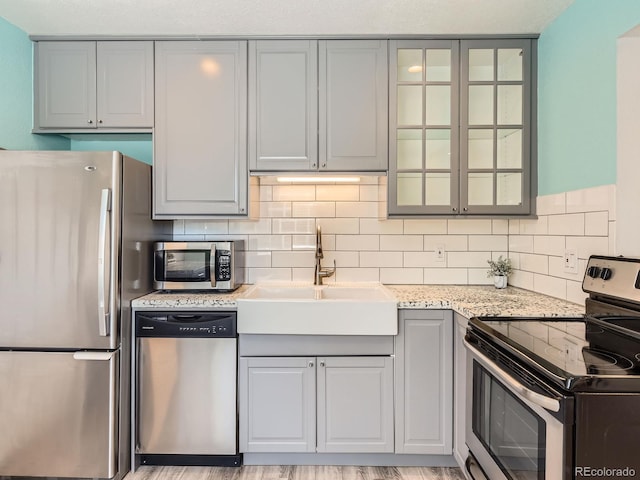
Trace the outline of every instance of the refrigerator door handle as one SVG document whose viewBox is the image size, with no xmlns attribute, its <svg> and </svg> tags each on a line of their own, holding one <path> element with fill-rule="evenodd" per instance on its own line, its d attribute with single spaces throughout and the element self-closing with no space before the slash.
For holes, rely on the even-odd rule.
<svg viewBox="0 0 640 480">
<path fill-rule="evenodd" d="M 112 359 L 116 352 L 96 351 L 83 351 L 81 352 L 74 352 L 73 355 L 74 360 L 85 361 L 108 361 Z"/>
<path fill-rule="evenodd" d="M 109 212 L 111 209 L 111 189 L 102 189 L 101 196 L 99 227 L 98 266 L 98 312 L 99 336 L 109 336 L 109 319 L 110 313 L 108 307 L 109 304 L 107 291 L 110 281 L 105 281 L 106 271 L 110 270 L 110 266 L 106 264 L 106 260 L 110 258 L 106 251 L 108 243 L 109 228 Z"/>
</svg>

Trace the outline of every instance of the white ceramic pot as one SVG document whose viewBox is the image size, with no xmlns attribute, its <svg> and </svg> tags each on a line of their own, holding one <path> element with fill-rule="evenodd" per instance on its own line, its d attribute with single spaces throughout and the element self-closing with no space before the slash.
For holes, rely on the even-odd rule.
<svg viewBox="0 0 640 480">
<path fill-rule="evenodd" d="M 495 288 L 502 289 L 507 287 L 507 283 L 508 277 L 504 275 L 495 275 L 494 278 L 494 284 Z"/>
</svg>

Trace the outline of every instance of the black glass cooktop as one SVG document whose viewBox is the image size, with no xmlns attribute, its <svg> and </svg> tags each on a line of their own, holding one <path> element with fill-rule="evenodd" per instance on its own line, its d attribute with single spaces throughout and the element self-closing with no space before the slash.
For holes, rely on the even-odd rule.
<svg viewBox="0 0 640 480">
<path fill-rule="evenodd" d="M 615 384 L 617 389 L 632 391 L 640 391 L 640 317 L 596 315 L 576 318 L 561 319 L 545 318 L 477 317 L 470 321 L 471 329 L 481 332 L 482 336 L 508 352 L 515 352 L 519 358 L 543 373 L 554 382 L 568 389 L 582 389 L 589 390 Z M 622 382 L 626 382 L 626 386 L 621 386 Z"/>
</svg>

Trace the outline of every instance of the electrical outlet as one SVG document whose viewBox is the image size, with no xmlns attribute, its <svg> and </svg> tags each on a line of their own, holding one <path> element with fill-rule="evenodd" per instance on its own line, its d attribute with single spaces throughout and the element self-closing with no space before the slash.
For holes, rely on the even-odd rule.
<svg viewBox="0 0 640 480">
<path fill-rule="evenodd" d="M 445 246 L 443 245 L 437 245 L 435 249 L 435 257 L 437 262 L 440 263 L 444 263 L 445 261 L 446 253 Z"/>
<path fill-rule="evenodd" d="M 563 258 L 564 270 L 566 273 L 570 273 L 577 274 L 578 272 L 578 258 L 576 250 L 568 249 L 564 253 Z"/>
</svg>

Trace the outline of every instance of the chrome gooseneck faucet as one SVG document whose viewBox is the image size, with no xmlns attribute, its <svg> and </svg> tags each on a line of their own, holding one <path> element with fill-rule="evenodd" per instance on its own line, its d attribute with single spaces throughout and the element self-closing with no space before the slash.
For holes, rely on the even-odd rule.
<svg viewBox="0 0 640 480">
<path fill-rule="evenodd" d="M 323 278 L 328 278 L 335 274 L 336 266 L 335 259 L 333 269 L 327 268 L 322 268 L 321 261 L 324 257 L 323 253 L 321 235 L 321 229 L 320 225 L 317 225 L 316 234 L 315 268 L 314 279 L 314 285 L 323 285 Z"/>
</svg>

